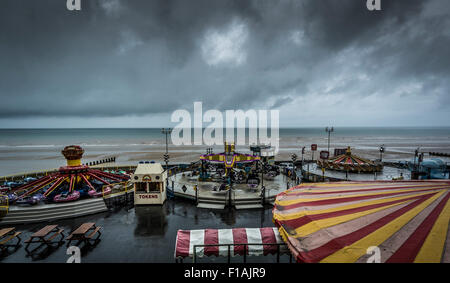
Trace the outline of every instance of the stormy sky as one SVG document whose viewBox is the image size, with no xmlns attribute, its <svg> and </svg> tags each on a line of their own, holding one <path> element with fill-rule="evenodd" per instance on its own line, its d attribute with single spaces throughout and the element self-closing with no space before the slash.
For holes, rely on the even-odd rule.
<svg viewBox="0 0 450 283">
<path fill-rule="evenodd" d="M 66 0 L 1 0 L 0 5 L 0 128 L 67 127 L 152 127 L 169 126 L 172 112 L 178 109 L 193 110 L 193 101 L 202 101 L 204 110 L 275 109 L 280 110 L 280 127 L 335 126 L 450 126 L 450 0 L 382 0 L 382 11 L 368 11 L 364 0 L 81 0 L 82 11 L 67 11 Z"/>
</svg>

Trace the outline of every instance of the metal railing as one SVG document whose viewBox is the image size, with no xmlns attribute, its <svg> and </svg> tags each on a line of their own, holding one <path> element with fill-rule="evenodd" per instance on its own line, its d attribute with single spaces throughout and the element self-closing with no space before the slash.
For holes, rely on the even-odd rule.
<svg viewBox="0 0 450 283">
<path fill-rule="evenodd" d="M 223 246 L 227 247 L 227 263 L 230 263 L 231 259 L 231 247 L 240 246 L 244 246 L 243 257 L 243 262 L 246 263 L 247 261 L 247 256 L 248 246 L 276 246 L 277 248 L 276 255 L 277 253 L 277 261 L 275 262 L 279 263 L 280 261 L 280 254 L 281 252 L 280 247 L 283 246 L 288 246 L 284 243 L 234 243 L 232 244 L 212 244 L 194 245 L 193 248 L 193 263 L 196 263 L 197 257 L 197 249 L 199 248 L 212 247 L 223 247 Z M 289 253 L 289 261 L 291 264 L 292 260 L 292 255 L 293 254 Z"/>
</svg>

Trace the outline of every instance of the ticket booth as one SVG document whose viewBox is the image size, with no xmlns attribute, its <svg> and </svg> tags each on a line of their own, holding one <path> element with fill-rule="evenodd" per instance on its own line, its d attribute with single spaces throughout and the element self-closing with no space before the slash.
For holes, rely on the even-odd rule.
<svg viewBox="0 0 450 283">
<path fill-rule="evenodd" d="M 152 163 L 150 164 L 138 164 L 138 165 L 135 171 L 131 176 L 131 180 L 134 184 L 135 193 L 134 198 L 134 205 L 161 205 L 165 202 L 166 198 L 166 185 L 167 173 L 159 163 Z"/>
</svg>

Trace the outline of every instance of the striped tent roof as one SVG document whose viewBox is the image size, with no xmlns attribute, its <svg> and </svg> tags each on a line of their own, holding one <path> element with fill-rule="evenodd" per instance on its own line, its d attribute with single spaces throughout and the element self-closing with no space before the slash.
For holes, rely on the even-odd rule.
<svg viewBox="0 0 450 283">
<path fill-rule="evenodd" d="M 280 231 L 281 236 L 298 262 L 366 262 L 372 258 L 375 253 L 371 247 L 378 247 L 380 262 L 450 262 L 450 235 L 449 231 L 450 207 L 450 181 L 394 181 L 344 182 L 305 184 L 292 188 L 278 195 L 273 210 L 273 219 Z"/>
<path fill-rule="evenodd" d="M 337 164 L 359 165 L 363 165 L 368 164 L 373 165 L 373 162 L 366 160 L 355 155 L 348 155 L 344 154 L 344 155 L 339 156 L 329 161 L 330 162 Z"/>
<path fill-rule="evenodd" d="M 374 162 L 371 161 L 352 154 L 351 149 L 352 148 L 348 147 L 346 153 L 335 157 L 329 160 L 328 162 L 330 163 L 344 165 L 374 165 Z"/>
<path fill-rule="evenodd" d="M 228 246 L 215 246 L 230 244 L 230 256 L 236 256 L 246 254 L 252 256 L 275 254 L 278 248 L 274 244 L 283 244 L 280 248 L 280 253 L 288 253 L 286 246 L 280 236 L 277 227 L 266 227 L 264 228 L 244 228 L 222 229 L 183 230 L 178 230 L 175 248 L 175 258 L 194 257 L 194 246 L 198 246 L 195 251 L 196 257 L 213 256 L 228 256 Z M 262 244 L 260 245 L 250 245 L 245 248 L 243 244 Z"/>
</svg>

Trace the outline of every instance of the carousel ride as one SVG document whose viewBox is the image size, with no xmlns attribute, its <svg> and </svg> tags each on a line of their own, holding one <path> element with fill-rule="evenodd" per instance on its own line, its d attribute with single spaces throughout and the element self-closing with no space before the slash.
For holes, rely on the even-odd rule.
<svg viewBox="0 0 450 283">
<path fill-rule="evenodd" d="M 339 171 L 353 173 L 369 173 L 380 172 L 384 169 L 382 164 L 377 164 L 373 161 L 362 158 L 353 154 L 352 153 L 350 147 L 348 147 L 345 153 L 328 160 L 318 160 L 317 163 L 319 167 L 326 169 Z"/>
<path fill-rule="evenodd" d="M 209 179 L 217 181 L 221 184 L 213 189 L 213 191 L 222 192 L 226 191 L 231 187 L 233 183 L 246 183 L 253 188 L 259 186 L 259 180 L 256 173 L 256 163 L 262 159 L 258 156 L 236 152 L 234 143 L 229 143 L 225 142 L 224 147 L 225 148 L 224 152 L 216 154 L 212 153 L 201 155 L 200 158 L 202 164 L 201 168 L 202 176 L 206 176 L 213 175 L 213 177 Z M 215 173 L 213 174 L 205 173 L 205 170 Z"/>
<path fill-rule="evenodd" d="M 105 172 L 101 170 L 92 168 L 86 165 L 82 165 L 81 160 L 84 150 L 79 146 L 72 145 L 64 148 L 62 152 L 67 161 L 67 165 L 59 168 L 58 171 L 37 179 L 31 178 L 24 179 L 24 184 L 9 188 L 7 193 L 8 199 L 11 204 L 36 204 L 41 201 L 54 202 L 64 202 L 75 201 L 83 197 L 100 197 L 105 195 L 111 193 L 113 185 L 129 180 L 129 176 L 124 172 L 120 174 Z"/>
</svg>

